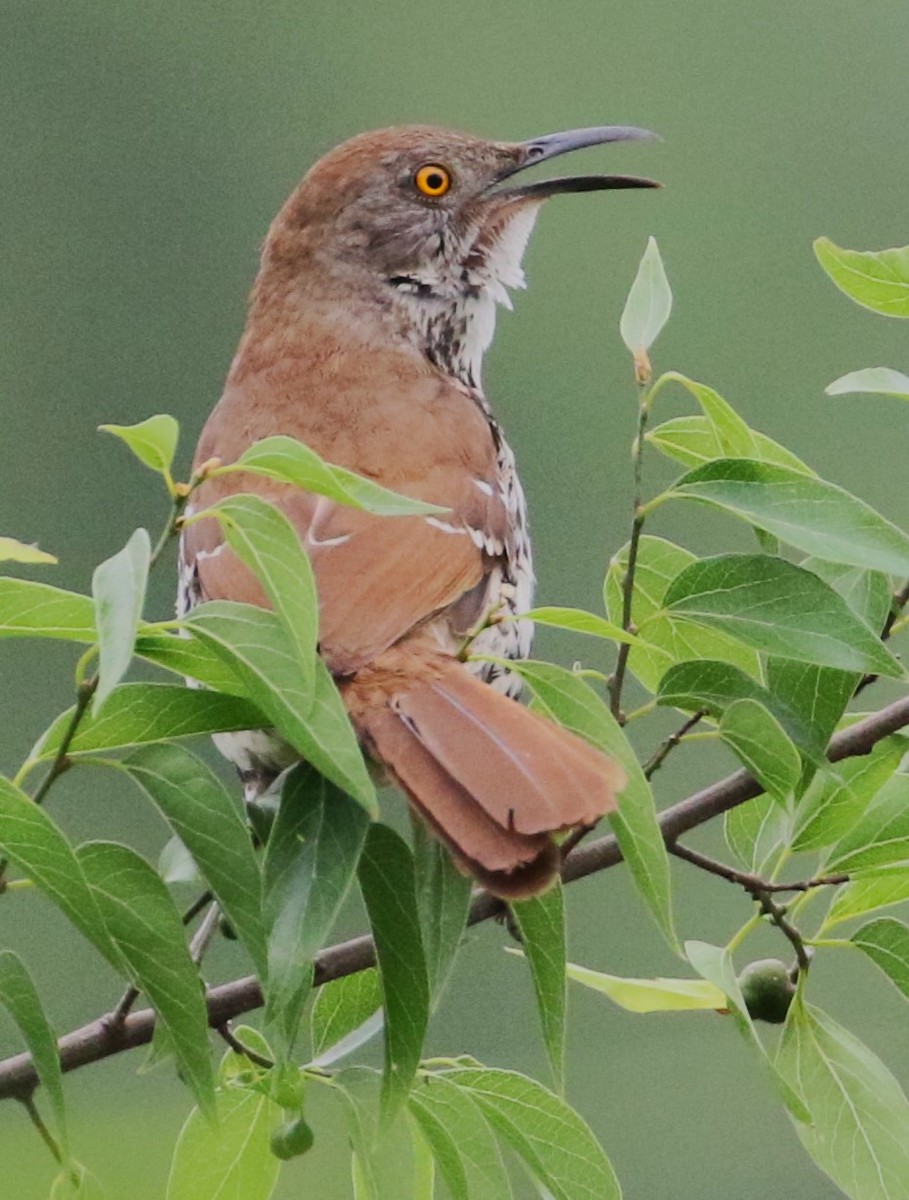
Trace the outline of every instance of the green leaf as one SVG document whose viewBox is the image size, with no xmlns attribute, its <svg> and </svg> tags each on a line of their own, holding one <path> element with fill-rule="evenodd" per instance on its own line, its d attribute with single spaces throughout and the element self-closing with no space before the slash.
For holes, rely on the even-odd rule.
<svg viewBox="0 0 909 1200">
<path fill-rule="evenodd" d="M 724 457 L 724 451 L 716 431 L 708 419 L 701 415 L 686 415 L 665 421 L 645 434 L 645 441 L 653 446 L 667 457 L 687 467 L 695 467 L 712 460 Z"/>
<path fill-rule="evenodd" d="M 881 874 L 855 879 L 837 890 L 823 925 L 824 931 L 846 920 L 901 903 L 909 898 L 909 870 L 888 870 Z"/>
<path fill-rule="evenodd" d="M 441 1174 L 454 1200 L 510 1200 L 512 1191 L 493 1132 L 482 1111 L 469 1092 L 439 1073 L 426 1078 L 421 1085 L 414 1088 L 409 1099 L 409 1109 L 431 1147 Z"/>
<path fill-rule="evenodd" d="M 833 848 L 825 865 L 827 871 L 854 873 L 861 870 L 909 861 L 909 775 L 895 775 L 880 791 L 865 814 Z"/>
<path fill-rule="evenodd" d="M 659 685 L 657 701 L 661 705 L 669 705 L 688 712 L 706 710 L 707 714 L 717 720 L 736 702 L 747 700 L 759 704 L 770 713 L 807 759 L 826 765 L 825 742 L 818 739 L 807 723 L 781 703 L 773 694 L 732 664 L 702 660 L 678 664 L 667 671 Z"/>
<path fill-rule="evenodd" d="M 755 457 L 756 435 L 730 404 L 712 388 L 677 373 L 671 373 L 669 378 L 679 383 L 697 400 L 719 443 L 723 457 Z"/>
<path fill-rule="evenodd" d="M 644 979 L 619 977 L 570 963 L 567 967 L 568 978 L 604 995 L 627 1011 L 638 1013 L 709 1010 L 718 1010 L 726 1007 L 725 993 L 712 984 L 704 980 L 665 978 Z"/>
<path fill-rule="evenodd" d="M 811 1116 L 796 1089 L 792 1087 L 776 1064 L 770 1060 L 751 1019 L 734 970 L 731 956 L 727 950 L 699 941 L 687 941 L 685 945 L 685 951 L 690 963 L 699 974 L 722 991 L 740 1032 L 753 1051 L 757 1053 L 761 1065 L 769 1081 L 790 1114 L 799 1125 L 810 1120 Z"/>
<path fill-rule="evenodd" d="M 327 940 L 352 882 L 369 822 L 363 808 L 307 764 L 299 764 L 285 778 L 278 813 L 267 844 L 263 872 L 263 909 L 268 930 L 268 970 L 266 984 L 266 1017 L 285 1058 L 291 1052 L 312 979 L 312 960 Z"/>
<path fill-rule="evenodd" d="M 633 645 L 637 644 L 638 639 L 625 631 L 619 626 L 595 614 L 575 608 L 555 606 L 546 606 L 530 610 L 520 615 L 520 620 L 532 620 L 539 624 L 570 631 L 588 634 L 613 641 Z"/>
<path fill-rule="evenodd" d="M 656 240 L 650 237 L 627 298 L 620 322 L 620 332 L 623 342 L 633 354 L 640 349 L 647 350 L 652 346 L 669 317 L 672 304 L 672 295 Z"/>
<path fill-rule="evenodd" d="M 377 1137 L 373 1115 L 378 1106 L 373 1100 L 372 1086 L 377 1074 L 366 1068 L 350 1068 L 335 1074 L 334 1081 L 337 1089 L 335 1093 L 343 1102 L 352 1157 L 353 1200 L 380 1200 L 373 1160 Z M 364 1095 L 363 1083 L 369 1087 L 369 1094 Z"/>
<path fill-rule="evenodd" d="M 156 805 L 197 864 L 224 914 L 248 952 L 259 976 L 264 977 L 266 968 L 265 933 L 261 910 L 261 876 L 248 831 L 230 795 L 211 769 L 180 745 L 164 744 L 143 747 L 123 760 L 123 766 Z"/>
<path fill-rule="evenodd" d="M 94 642 L 96 638 L 94 607 L 90 597 L 29 580 L 0 577 L 0 637 L 46 637 L 88 643 Z"/>
<path fill-rule="evenodd" d="M 909 746 L 909 739 L 900 735 L 892 735 L 876 744 L 870 753 L 837 764 L 836 774 L 825 772 L 814 779 L 796 808 L 791 848 L 800 851 L 817 850 L 842 838 L 857 822 L 873 798 L 897 770 Z"/>
<path fill-rule="evenodd" d="M 566 1013 L 567 1000 L 565 912 L 561 887 L 558 883 L 545 894 L 510 905 L 521 939 L 522 947 L 530 967 L 546 1051 L 557 1087 L 561 1093 L 564 1087 Z"/>
<path fill-rule="evenodd" d="M 353 1200 L 378 1200 L 375 1184 L 363 1155 L 359 1154 L 355 1151 L 351 1152 L 351 1170 L 353 1194 Z"/>
<path fill-rule="evenodd" d="M 803 1004 L 799 997 L 793 1004 L 778 1050 L 776 1065 L 802 1096 L 811 1114 L 812 1123 L 795 1126 L 801 1141 L 815 1162 L 853 1200 L 905 1200 L 909 1190 L 909 1103 L 893 1076 L 870 1050 L 820 1010 Z"/>
<path fill-rule="evenodd" d="M 850 941 L 865 953 L 890 979 L 905 997 L 909 1000 L 909 926 L 891 917 L 881 917 L 867 923 L 852 934 Z"/>
<path fill-rule="evenodd" d="M 419 1125 L 411 1123 L 412 1140 L 413 1182 L 412 1190 L 413 1200 L 434 1200 L 435 1194 L 436 1164 L 431 1147 L 421 1131 Z"/>
<path fill-rule="evenodd" d="M 797 749 L 773 714 L 758 701 L 746 698 L 736 701 L 724 712 L 719 725 L 721 736 L 735 751 L 743 765 L 760 783 L 767 792 L 781 801 L 796 788 L 801 774 L 801 761 Z"/>
<path fill-rule="evenodd" d="M 544 711 L 555 720 L 582 737 L 619 763 L 625 771 L 628 781 L 619 796 L 617 810 L 609 815 L 609 820 L 637 888 L 671 947 L 676 950 L 678 945 L 673 923 L 670 874 L 668 857 L 658 823 L 652 793 L 635 755 L 623 732 L 598 694 L 580 677 L 554 664 L 529 660 L 509 662 L 509 667 L 529 684 Z"/>
<path fill-rule="evenodd" d="M 261 1091 L 236 1088 L 217 1092 L 217 1125 L 213 1126 L 197 1109 L 192 1112 L 183 1127 L 176 1145 L 165 1200 L 269 1200 L 278 1181 L 281 1163 L 270 1151 L 270 1133 L 282 1120 L 282 1110 Z"/>
<path fill-rule="evenodd" d="M 9 536 L 0 536 L 0 562 L 11 561 L 27 564 L 54 564 L 58 561 L 55 556 L 41 550 L 35 544 L 27 544 Z"/>
<path fill-rule="evenodd" d="M 824 236 L 814 241 L 814 250 L 820 264 L 838 288 L 859 304 L 876 312 L 895 317 L 909 317 L 909 247 L 891 249 L 875 252 L 865 252 L 843 249 Z"/>
<path fill-rule="evenodd" d="M 287 436 L 279 435 L 266 438 L 252 444 L 235 463 L 214 469 L 210 474 L 216 476 L 237 472 L 251 473 L 282 481 L 327 497 L 341 504 L 384 516 L 425 515 L 444 513 L 450 510 L 396 493 L 342 467 L 329 464 L 305 444 Z"/>
<path fill-rule="evenodd" d="M 778 656 L 854 671 L 870 671 L 893 676 L 902 675 L 902 668 L 867 625 L 856 616 L 837 593 L 812 572 L 781 559 L 763 555 L 728 554 L 701 560 L 684 569 L 671 583 L 663 600 L 667 610 L 680 618 L 720 628 L 756 649 Z"/>
<path fill-rule="evenodd" d="M 864 393 L 882 394 L 909 400 L 909 376 L 890 368 L 878 367 L 855 371 L 842 376 L 827 386 L 825 393 L 832 396 L 845 394 Z"/>
<path fill-rule="evenodd" d="M 58 1055 L 56 1039 L 45 1014 L 38 991 L 21 959 L 10 950 L 0 950 L 0 1001 L 21 1032 L 32 1058 L 39 1079 L 45 1090 L 54 1117 L 58 1138 L 65 1158 L 69 1158 L 67 1117 L 63 1088 L 62 1072 Z"/>
<path fill-rule="evenodd" d="M 251 605 L 220 601 L 203 604 L 192 611 L 185 624 L 212 646 L 242 682 L 245 690 L 281 735 L 299 754 L 373 813 L 376 809 L 375 791 L 345 708 L 328 671 L 320 659 L 316 659 L 315 696 L 311 699 L 302 687 L 294 656 L 290 652 L 276 615 Z"/>
<path fill-rule="evenodd" d="M 110 936 L 122 956 L 134 986 L 147 995 L 171 1041 L 181 1075 L 205 1115 L 215 1117 L 214 1083 L 208 1041 L 208 1019 L 199 973 L 190 956 L 180 915 L 164 883 L 147 862 L 125 845 L 98 841 L 81 845 L 76 853 Z"/>
<path fill-rule="evenodd" d="M 210 644 L 190 634 L 187 629 L 180 636 L 163 633 L 140 633 L 135 646 L 135 654 L 164 669 L 202 684 L 208 689 L 233 695 L 244 695 L 243 684 L 227 663 L 215 651 Z"/>
<path fill-rule="evenodd" d="M 166 842 L 159 855 L 157 866 L 158 873 L 165 883 L 192 883 L 201 881 L 201 875 L 197 865 L 184 844 L 178 837 L 174 836 Z"/>
<path fill-rule="evenodd" d="M 157 414 L 137 424 L 129 426 L 107 424 L 99 426 L 99 430 L 110 433 L 124 441 L 136 457 L 145 465 L 168 478 L 175 454 L 179 433 L 179 423 L 171 416 L 164 414 Z"/>
<path fill-rule="evenodd" d="M 0 777 L 0 854 L 12 861 L 26 877 L 32 880 L 118 972 L 122 971 L 122 961 L 108 935 L 106 927 L 78 860 L 62 832 L 47 814 L 14 784 Z"/>
<path fill-rule="evenodd" d="M 327 1051 L 337 1046 L 359 1029 L 382 1007 L 381 986 L 377 969 L 370 968 L 329 982 L 318 988 L 310 1017 L 311 1038 L 314 1058 L 318 1059 Z"/>
<path fill-rule="evenodd" d="M 789 838 L 790 815 L 770 796 L 762 795 L 735 807 L 724 815 L 724 835 L 731 851 L 747 869 L 762 874 L 765 866 L 782 844 Z"/>
<path fill-rule="evenodd" d="M 852 611 L 875 631 L 882 629 L 892 604 L 891 588 L 887 575 L 881 572 L 856 567 L 810 556 L 804 559 L 800 565 L 817 575 L 834 589 L 846 602 Z"/>
<path fill-rule="evenodd" d="M 382 1086 L 382 1105 L 384 1120 L 388 1123 L 409 1093 L 419 1063 L 428 1022 L 430 1002 L 429 983 L 417 909 L 414 865 L 411 852 L 402 839 L 386 825 L 375 824 L 370 827 L 358 868 L 359 881 L 375 943 L 381 978 L 385 1016 L 385 1062 Z"/>
<path fill-rule="evenodd" d="M 814 738 L 825 746 L 836 728 L 861 677 L 860 673 L 842 671 L 771 657 L 767 664 L 767 685 L 779 704 L 798 716 L 811 728 Z M 888 580 L 883 575 L 808 557 L 801 565 L 819 576 L 841 595 L 853 612 L 874 630 L 881 630 L 891 603 Z M 810 779 L 810 772 L 806 772 L 805 785 Z"/>
<path fill-rule="evenodd" d="M 724 458 L 706 464 L 683 475 L 666 494 L 667 498 L 693 499 L 745 520 L 805 552 L 829 560 L 868 569 L 903 574 L 909 573 L 909 537 L 869 506 L 837 486 L 794 469 L 743 458 Z"/>
<path fill-rule="evenodd" d="M 171 685 L 136 683 L 118 685 L 110 695 L 101 715 L 84 717 L 69 747 L 68 754 L 87 754 L 191 736 L 264 727 L 270 723 L 251 702 L 237 697 Z M 32 760 L 39 761 L 55 757 L 74 712 L 72 708 L 60 715 L 38 741 L 31 754 Z"/>
<path fill-rule="evenodd" d="M 667 457 L 681 463 L 685 467 L 694 468 L 717 459 L 739 456 L 727 445 L 710 419 L 702 415 L 689 415 L 668 420 L 645 434 L 645 439 Z M 740 456 L 792 468 L 808 474 L 813 473 L 797 456 L 766 435 L 756 430 L 749 430 L 751 440 L 747 453 Z"/>
<path fill-rule="evenodd" d="M 447 1069 L 439 1074 L 467 1092 L 476 1101 L 490 1123 L 526 1164 L 534 1178 L 548 1188 L 556 1200 L 620 1200 L 621 1191 L 610 1162 L 583 1119 L 562 1100 L 533 1080 L 512 1071 L 479 1067 Z"/>
<path fill-rule="evenodd" d="M 645 628 L 629 652 L 628 668 L 649 692 L 656 692 L 662 677 L 673 664 L 687 661 L 720 660 L 732 663 L 748 674 L 760 677 L 759 657 L 756 653 L 725 633 L 676 619 L 663 610 L 663 600 L 670 583 L 688 566 L 697 561 L 692 553 L 665 540 L 644 535 L 639 542 L 632 607 L 632 621 L 638 629 Z M 604 598 L 608 614 L 613 622 L 622 622 L 622 580 L 627 567 L 628 549 L 626 545 L 610 562 L 604 585 Z"/>
<path fill-rule="evenodd" d="M 93 715 L 97 716 L 113 689 L 125 675 L 133 656 L 135 642 L 144 604 L 150 562 L 151 548 L 148 532 L 141 528 L 136 530 L 122 550 L 99 565 L 93 574 L 92 587 L 99 644 L 98 682 L 92 706 Z"/>
<path fill-rule="evenodd" d="M 315 661 L 318 637 L 318 600 L 312 568 L 294 527 L 286 516 L 275 506 L 255 495 L 239 494 L 226 497 L 215 506 L 197 514 L 193 519 L 215 516 L 219 519 L 228 545 L 240 561 L 256 575 L 283 627 L 296 659 L 295 665 L 299 673 L 298 689 L 310 703 L 315 689 Z"/>
<path fill-rule="evenodd" d="M 471 898 L 471 880 L 457 868 L 446 848 L 428 832 L 420 821 L 414 821 L 414 862 L 417 905 L 432 1000 L 437 1003 L 452 967 L 465 930 Z"/>
</svg>

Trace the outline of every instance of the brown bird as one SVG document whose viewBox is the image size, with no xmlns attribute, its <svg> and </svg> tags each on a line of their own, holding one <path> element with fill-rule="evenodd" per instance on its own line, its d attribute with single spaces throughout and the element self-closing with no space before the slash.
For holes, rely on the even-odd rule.
<svg viewBox="0 0 909 1200">
<path fill-rule="evenodd" d="M 267 234 L 244 333 L 219 402 L 204 428 L 195 464 L 214 458 L 231 463 L 254 441 L 279 433 L 300 439 L 327 459 L 404 494 L 448 509 L 440 516 L 377 517 L 259 477 L 232 474 L 205 482 L 193 500 L 197 512 L 234 491 L 255 491 L 280 507 L 296 527 L 314 568 L 320 603 L 320 652 L 336 679 L 364 749 L 381 765 L 465 870 L 500 896 L 521 897 L 543 890 L 557 874 L 560 856 L 552 834 L 592 822 L 614 807 L 623 772 L 581 739 L 514 702 L 521 680 L 497 665 L 457 659 L 464 637 L 494 609 L 509 617 L 530 608 L 534 581 L 524 499 L 513 456 L 480 386 L 481 360 L 493 336 L 496 304 L 509 304 L 507 289 L 523 286 L 521 258 L 542 202 L 559 193 L 658 186 L 649 180 L 622 176 L 573 176 L 514 185 L 513 176 L 528 167 L 581 147 L 653 136 L 632 127 L 601 127 L 568 131 L 517 143 L 495 142 L 438 128 L 414 126 L 360 134 L 316 162 L 282 208 Z M 182 538 L 180 611 L 211 598 L 268 604 L 258 582 L 225 545 L 216 519 L 191 523 Z M 297 756 L 277 735 L 253 731 L 217 739 L 254 798 Z M 492 623 L 474 642 L 474 651 L 510 660 L 528 656 L 533 634 L 529 621 Z"/>
</svg>

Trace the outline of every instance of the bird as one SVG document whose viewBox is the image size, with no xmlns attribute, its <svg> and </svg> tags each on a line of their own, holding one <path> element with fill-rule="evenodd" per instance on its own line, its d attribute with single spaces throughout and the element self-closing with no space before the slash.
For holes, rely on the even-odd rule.
<svg viewBox="0 0 909 1200">
<path fill-rule="evenodd" d="M 213 459 L 233 464 L 253 442 L 275 435 L 294 436 L 326 459 L 402 494 L 445 509 L 436 515 L 378 516 L 263 477 L 231 472 L 204 480 L 192 497 L 188 517 L 236 492 L 257 492 L 288 516 L 311 560 L 319 599 L 319 652 L 335 679 L 365 754 L 406 796 L 417 817 L 447 846 L 458 868 L 499 897 L 522 900 L 551 886 L 560 869 L 560 834 L 592 825 L 615 806 L 626 777 L 620 766 L 580 737 L 516 701 L 522 680 L 502 662 L 529 657 L 533 624 L 520 618 L 532 605 L 534 578 L 525 502 L 513 455 L 482 387 L 480 366 L 494 333 L 497 304 L 509 305 L 509 290 L 524 286 L 521 260 L 541 205 L 557 194 L 660 186 L 648 178 L 618 175 L 580 175 L 516 181 L 525 169 L 581 148 L 654 136 L 630 125 L 574 129 L 517 142 L 495 141 L 424 124 L 361 133 L 331 150 L 314 164 L 281 208 L 266 234 L 245 327 L 220 399 L 204 426 L 195 455 L 196 470 Z M 257 580 L 231 551 L 215 518 L 188 521 L 180 545 L 179 613 L 209 599 L 269 604 Z M 218 747 L 236 766 L 252 802 L 299 756 L 272 730 L 218 735 Z M 463 660 L 464 640 L 479 628 L 471 652 L 497 661 Z"/>
</svg>

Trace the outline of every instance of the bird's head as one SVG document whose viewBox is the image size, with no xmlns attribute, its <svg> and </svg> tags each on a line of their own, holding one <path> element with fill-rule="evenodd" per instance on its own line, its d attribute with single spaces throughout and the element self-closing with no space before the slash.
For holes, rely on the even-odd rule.
<svg viewBox="0 0 909 1200">
<path fill-rule="evenodd" d="M 514 178 L 525 169 L 580 148 L 611 142 L 649 138 L 654 135 L 634 127 L 608 126 L 572 130 L 514 143 L 493 141 L 429 126 L 408 126 L 361 134 L 335 148 L 313 166 L 281 211 L 270 236 L 272 252 L 285 256 L 314 254 L 322 264 L 335 262 L 370 272 L 391 287 L 426 293 L 455 286 L 474 287 L 495 281 L 510 287 L 520 282 L 520 260 L 541 202 L 559 193 L 658 187 L 654 181 L 631 176 L 581 174 L 517 184 Z"/>
</svg>

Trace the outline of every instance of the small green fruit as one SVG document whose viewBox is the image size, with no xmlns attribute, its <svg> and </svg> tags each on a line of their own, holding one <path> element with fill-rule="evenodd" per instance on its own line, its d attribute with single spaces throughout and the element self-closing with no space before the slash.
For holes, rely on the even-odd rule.
<svg viewBox="0 0 909 1200">
<path fill-rule="evenodd" d="M 738 981 L 748 1013 L 753 1019 L 779 1025 L 784 1022 L 796 990 L 784 963 L 777 959 L 766 959 L 749 963 L 740 974 Z"/>
<path fill-rule="evenodd" d="M 288 1160 L 306 1153 L 312 1146 L 314 1142 L 314 1135 L 312 1129 L 302 1117 L 297 1117 L 281 1125 L 272 1133 L 270 1143 L 272 1153 L 281 1160 Z"/>
</svg>

